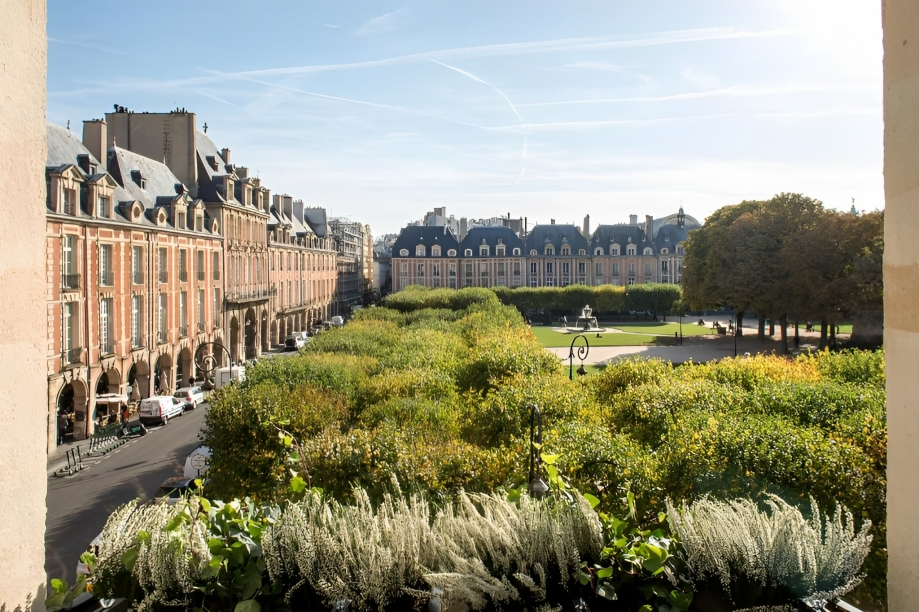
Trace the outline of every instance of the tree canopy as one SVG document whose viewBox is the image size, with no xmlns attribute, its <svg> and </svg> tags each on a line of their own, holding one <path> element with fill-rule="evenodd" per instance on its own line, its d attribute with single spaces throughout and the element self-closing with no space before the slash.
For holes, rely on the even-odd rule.
<svg viewBox="0 0 919 612">
<path fill-rule="evenodd" d="M 698 229 L 690 233 L 686 246 L 682 286 L 685 300 L 694 308 L 727 306 L 739 311 L 751 311 L 773 318 L 789 317 L 833 322 L 849 317 L 862 310 L 880 308 L 882 297 L 881 261 L 883 250 L 883 213 L 879 211 L 858 215 L 825 209 L 820 201 L 798 194 L 782 193 L 766 201 L 746 201 L 719 209 Z"/>
</svg>

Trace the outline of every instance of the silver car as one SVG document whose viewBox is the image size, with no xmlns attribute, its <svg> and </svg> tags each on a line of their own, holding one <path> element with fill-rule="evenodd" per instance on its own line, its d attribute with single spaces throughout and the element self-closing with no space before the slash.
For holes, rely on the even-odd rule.
<svg viewBox="0 0 919 612">
<path fill-rule="evenodd" d="M 174 397 L 178 399 L 184 403 L 184 410 L 192 410 L 196 408 L 198 404 L 205 401 L 204 393 L 202 388 L 197 386 L 185 387 L 179 389 L 174 393 Z"/>
</svg>

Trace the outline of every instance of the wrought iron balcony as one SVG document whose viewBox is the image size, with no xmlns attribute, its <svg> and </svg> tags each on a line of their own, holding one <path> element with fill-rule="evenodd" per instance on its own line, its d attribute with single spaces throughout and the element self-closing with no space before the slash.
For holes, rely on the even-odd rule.
<svg viewBox="0 0 919 612">
<path fill-rule="evenodd" d="M 109 287 L 114 285 L 114 276 L 113 271 L 109 270 L 100 271 L 99 277 L 99 281 L 101 286 L 109 286 Z"/>
<path fill-rule="evenodd" d="M 143 348 L 144 346 L 144 340 L 143 336 L 137 335 L 136 336 L 132 335 L 131 340 L 131 345 L 132 349 Z"/>
<path fill-rule="evenodd" d="M 81 278 L 79 274 L 62 274 L 61 278 L 62 282 L 62 289 L 80 289 L 80 282 Z"/>
<path fill-rule="evenodd" d="M 186 270 L 180 270 L 178 274 L 179 280 L 181 282 L 187 282 L 188 280 L 188 274 Z"/>
<path fill-rule="evenodd" d="M 168 342 L 168 335 L 166 331 L 159 331 L 157 335 L 157 339 L 159 343 L 164 343 Z"/>
<path fill-rule="evenodd" d="M 158 281 L 163 284 L 168 283 L 168 273 L 165 271 L 160 271 L 158 275 Z"/>
<path fill-rule="evenodd" d="M 197 280 L 200 281 L 204 281 L 206 276 L 203 268 L 199 268 L 197 271 Z"/>
<path fill-rule="evenodd" d="M 137 285 L 144 284 L 144 274 L 141 272 L 135 270 L 132 274 L 132 283 Z"/>
<path fill-rule="evenodd" d="M 81 363 L 82 352 L 82 348 L 72 348 L 64 351 L 64 355 L 67 363 L 73 364 L 76 363 Z"/>
<path fill-rule="evenodd" d="M 111 339 L 106 341 L 103 341 L 100 345 L 100 354 L 105 355 L 114 354 L 114 343 Z"/>
<path fill-rule="evenodd" d="M 187 326 L 180 326 L 179 329 L 179 336 L 182 337 L 187 337 L 188 335 L 188 330 Z"/>
</svg>

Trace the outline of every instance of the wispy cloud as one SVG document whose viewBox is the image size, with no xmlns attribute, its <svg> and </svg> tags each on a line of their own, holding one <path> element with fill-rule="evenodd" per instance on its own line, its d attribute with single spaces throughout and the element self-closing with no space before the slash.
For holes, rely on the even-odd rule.
<svg viewBox="0 0 919 612">
<path fill-rule="evenodd" d="M 70 41 L 49 37 L 47 38 L 48 42 L 59 44 L 84 48 L 111 55 L 123 55 L 126 53 L 111 48 L 82 42 Z"/>
<path fill-rule="evenodd" d="M 319 21 L 314 19 L 310 19 L 310 21 L 319 25 L 323 26 L 327 28 L 336 29 L 340 29 L 341 27 L 342 26 L 327 23 Z"/>
<path fill-rule="evenodd" d="M 352 34 L 355 36 L 362 36 L 374 34 L 378 34 L 392 31 L 398 27 L 399 20 L 404 14 L 404 9 L 400 9 L 378 16 L 367 21 L 357 30 Z"/>
<path fill-rule="evenodd" d="M 734 97 L 763 96 L 828 91 L 874 90 L 877 86 L 867 83 L 846 83 L 844 84 L 808 84 L 777 87 L 755 88 L 742 85 L 737 85 L 712 90 L 655 96 L 638 96 L 592 99 L 568 100 L 528 103 L 521 103 L 516 106 L 521 108 L 526 107 L 615 103 L 650 102 L 660 102 L 715 97 Z"/>
</svg>

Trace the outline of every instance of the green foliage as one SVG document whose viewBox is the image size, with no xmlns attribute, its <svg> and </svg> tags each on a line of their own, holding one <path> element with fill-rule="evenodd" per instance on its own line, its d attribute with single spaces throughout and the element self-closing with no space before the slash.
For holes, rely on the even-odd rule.
<svg viewBox="0 0 919 612">
<path fill-rule="evenodd" d="M 503 303 L 514 306 L 522 311 L 526 310 L 545 309 L 573 313 L 578 312 L 586 305 L 590 305 L 595 312 L 613 312 L 632 311 L 665 314 L 673 311 L 674 302 L 681 298 L 681 291 L 679 285 L 665 284 L 641 284 L 625 286 L 601 285 L 597 286 L 577 285 L 570 285 L 566 287 L 519 287 L 515 288 L 497 287 L 491 289 Z"/>
<path fill-rule="evenodd" d="M 392 479 L 443 504 L 462 491 L 484 493 L 518 485 L 526 479 L 531 405 L 539 404 L 543 417 L 543 453 L 560 456 L 552 466 L 575 487 L 598 498 L 601 511 L 622 520 L 618 500 L 632 492 L 651 511 L 662 511 L 665 497 L 682 504 L 706 495 L 728 498 L 778 493 L 790 501 L 813 498 L 822 505 L 845 504 L 861 520 L 872 520 L 877 534 L 865 569 L 876 600 L 883 601 L 885 552 L 886 426 L 883 353 L 820 353 L 791 360 L 775 357 L 742 358 L 676 367 L 659 360 L 618 361 L 585 380 L 569 381 L 558 361 L 540 346 L 515 307 L 500 303 L 518 290 L 416 290 L 406 291 L 388 307 L 365 309 L 345 327 L 319 335 L 297 356 L 276 358 L 256 366 L 246 381 L 217 392 L 206 422 L 205 441 L 213 448 L 208 494 L 225 498 L 247 495 L 262 502 L 301 497 L 313 486 L 341 503 L 353 499 L 355 484 L 376 504 L 386 498 Z M 278 427 L 297 439 L 301 466 L 292 465 Z M 291 491 L 291 468 L 303 482 Z"/>
</svg>

